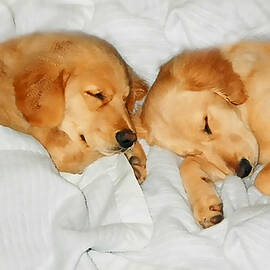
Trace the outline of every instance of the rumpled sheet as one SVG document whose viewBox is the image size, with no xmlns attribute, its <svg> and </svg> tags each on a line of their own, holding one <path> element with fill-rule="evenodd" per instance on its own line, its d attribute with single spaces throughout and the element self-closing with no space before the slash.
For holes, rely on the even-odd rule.
<svg viewBox="0 0 270 270">
<path fill-rule="evenodd" d="M 101 252 L 121 252 L 141 249 L 148 243 L 152 233 L 152 223 L 143 194 L 124 155 L 117 155 L 101 159 L 89 166 L 82 175 L 59 174 L 52 162 L 46 150 L 33 138 L 5 127 L 0 127 L 0 248 L 0 269 L 6 270 L 33 269 L 97 269 L 89 258 L 84 264 L 82 259 L 87 256 L 87 252 L 91 249 Z"/>
<path fill-rule="evenodd" d="M 7 149 L 5 145 L 12 146 L 13 134 L 10 130 L 7 136 L 1 137 L 0 160 L 0 238 L 0 269 L 51 269 L 55 270 L 76 269 L 120 270 L 209 269 L 263 270 L 270 269 L 269 251 L 270 247 L 270 198 L 259 193 L 253 185 L 256 174 L 262 167 L 258 167 L 253 177 L 242 180 L 237 177 L 230 177 L 216 186 L 223 200 L 225 219 L 219 224 L 207 229 L 203 230 L 195 223 L 179 174 L 181 159 L 172 153 L 157 147 L 150 147 L 143 141 L 148 159 L 147 167 L 149 172 L 146 182 L 141 186 L 143 196 L 128 164 L 122 155 L 100 160 L 86 170 L 86 176 L 58 175 L 40 144 L 32 151 L 33 140 L 26 136 L 16 134 L 16 139 L 20 138 L 20 143 L 15 150 Z M 0 3 L 1 41 L 13 36 L 30 32 L 44 30 L 78 30 L 99 36 L 114 44 L 124 58 L 135 70 L 151 84 L 156 76 L 160 65 L 185 48 L 199 48 L 232 42 L 245 38 L 270 38 L 270 4 L 268 0 L 203 0 L 135 0 L 63 0 L 33 1 L 5 0 Z M 125 210 L 124 214 L 128 219 L 119 221 L 119 213 L 122 206 Z M 103 176 L 104 167 L 114 171 L 109 175 Z M 116 206 L 114 198 L 118 195 L 123 197 Z M 65 181 L 65 178 L 73 182 L 77 187 Z M 123 184 L 112 185 L 115 181 Z M 148 210 L 152 219 L 153 227 L 149 217 Z M 133 204 L 138 199 L 139 205 Z M 135 196 L 134 201 L 128 201 Z M 123 171 L 129 172 L 123 175 Z"/>
</svg>

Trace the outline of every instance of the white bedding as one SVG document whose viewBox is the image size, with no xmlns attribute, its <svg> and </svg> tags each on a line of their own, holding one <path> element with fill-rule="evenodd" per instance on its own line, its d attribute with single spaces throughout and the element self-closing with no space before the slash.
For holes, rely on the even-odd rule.
<svg viewBox="0 0 270 270">
<path fill-rule="evenodd" d="M 6 270 L 43 269 L 57 270 L 76 269 L 121 270 L 208 269 L 232 269 L 259 270 L 270 269 L 270 198 L 259 193 L 252 184 L 255 176 L 244 181 L 236 177 L 229 177 L 217 186 L 224 203 L 225 219 L 219 224 L 203 231 L 194 221 L 181 181 L 178 170 L 181 159 L 169 152 L 156 147 L 149 147 L 144 143 L 148 158 L 147 164 L 149 175 L 141 190 L 134 177 L 128 163 L 122 155 L 102 159 L 91 165 L 82 176 L 62 174 L 58 174 L 44 149 L 32 138 L 2 127 L 0 134 L 0 269 Z M 159 65 L 182 49 L 210 46 L 251 37 L 270 37 L 270 2 L 266 0 L 204 0 L 179 0 L 175 1 L 153 0 L 56 0 L 38 1 L 2 0 L 0 3 L 1 41 L 16 35 L 39 30 L 79 30 L 102 37 L 114 44 L 129 64 L 151 84 L 155 79 Z M 64 178 L 71 180 L 75 185 L 68 183 Z"/>
</svg>

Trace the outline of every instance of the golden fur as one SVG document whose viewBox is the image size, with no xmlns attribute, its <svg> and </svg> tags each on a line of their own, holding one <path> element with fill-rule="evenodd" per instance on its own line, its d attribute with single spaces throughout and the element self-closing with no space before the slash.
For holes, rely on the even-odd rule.
<svg viewBox="0 0 270 270">
<path fill-rule="evenodd" d="M 130 116 L 136 100 L 140 99 L 146 94 L 147 86 L 144 81 L 140 79 L 124 61 L 113 47 L 105 41 L 98 38 L 80 33 L 37 33 L 16 38 L 0 44 L 0 124 L 7 126 L 19 131 L 32 135 L 41 142 L 50 154 L 57 168 L 61 171 L 76 173 L 80 172 L 88 165 L 99 157 L 126 151 L 128 157 L 132 164 L 139 181 L 143 181 L 145 177 L 145 155 L 136 138 L 134 126 Z M 132 139 L 135 145 L 133 149 L 120 146 L 116 138 L 116 132 L 129 130 L 124 139 Z"/>
<path fill-rule="evenodd" d="M 208 227 L 223 220 L 222 203 L 215 190 L 213 182 L 224 179 L 226 176 L 236 174 L 242 177 L 247 176 L 258 162 L 267 165 L 258 176 L 255 185 L 264 193 L 270 195 L 270 105 L 270 42 L 250 42 L 243 42 L 217 49 L 209 49 L 193 51 L 187 51 L 173 58 L 163 66 L 144 103 L 140 114 L 136 120 L 139 136 L 143 137 L 152 145 L 158 145 L 168 149 L 186 158 L 180 167 L 180 171 L 196 220 L 204 227 Z"/>
</svg>

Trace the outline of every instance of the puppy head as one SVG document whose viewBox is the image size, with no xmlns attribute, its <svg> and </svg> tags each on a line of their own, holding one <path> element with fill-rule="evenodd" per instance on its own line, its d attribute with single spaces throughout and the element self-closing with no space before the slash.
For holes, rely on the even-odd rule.
<svg viewBox="0 0 270 270">
<path fill-rule="evenodd" d="M 141 99 L 145 94 L 147 87 L 145 83 L 126 65 L 114 48 L 108 44 L 98 40 L 95 49 L 89 50 L 85 48 L 84 53 L 81 57 L 77 57 L 76 67 L 71 75 L 66 88 L 66 103 L 65 116 L 60 128 L 66 132 L 76 141 L 105 155 L 110 155 L 119 152 L 124 152 L 127 148 L 131 147 L 137 138 L 133 124 L 130 117 L 132 111 L 136 100 Z M 79 126 L 77 118 L 80 121 Z M 83 59 L 87 58 L 87 62 Z"/>
<path fill-rule="evenodd" d="M 233 71 L 231 63 L 223 58 L 219 51 L 215 50 L 204 50 L 206 51 L 186 52 L 174 58 L 162 67 L 158 76 L 148 95 L 141 114 L 141 123 L 149 142 L 169 149 L 183 156 L 198 155 L 206 159 L 226 175 L 236 173 L 240 176 L 244 176 L 248 170 L 242 172 L 243 160 L 248 160 L 253 167 L 256 163 L 258 158 L 258 148 L 256 140 L 243 118 L 239 107 L 246 101 L 247 95 L 240 77 Z"/>
<path fill-rule="evenodd" d="M 24 64 L 22 70 L 16 77 L 14 81 L 17 107 L 22 113 L 27 121 L 33 126 L 44 128 L 57 128 L 65 132 L 72 141 L 77 143 L 82 150 L 88 149 L 107 155 L 122 152 L 133 145 L 137 138 L 127 109 L 132 110 L 136 100 L 141 98 L 140 92 L 145 86 L 140 78 L 134 76 L 114 48 L 104 41 L 88 36 L 64 36 L 60 42 L 58 37 L 57 42 L 53 40 L 47 47 L 53 48 L 48 52 L 44 52 L 37 57 L 33 57 Z M 65 43 L 69 46 L 64 48 Z"/>
<path fill-rule="evenodd" d="M 109 155 L 118 152 L 124 151 L 131 146 L 136 141 L 136 137 L 133 125 L 126 107 L 126 102 L 130 91 L 128 78 L 123 68 L 118 67 L 116 71 L 114 66 L 107 66 L 102 63 L 95 63 L 97 64 L 74 71 L 70 78 L 66 88 L 66 105 L 64 118 L 59 128 L 66 132 L 71 138 L 86 147 L 89 147 L 105 155 Z"/>
</svg>

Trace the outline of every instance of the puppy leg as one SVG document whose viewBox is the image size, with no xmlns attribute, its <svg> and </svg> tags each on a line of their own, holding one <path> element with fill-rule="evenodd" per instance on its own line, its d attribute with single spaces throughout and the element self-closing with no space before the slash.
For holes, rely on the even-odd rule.
<svg viewBox="0 0 270 270">
<path fill-rule="evenodd" d="M 257 176 L 255 181 L 255 185 L 258 189 L 259 190 L 263 193 L 270 196 L 270 164 L 269 162 Z"/>
<path fill-rule="evenodd" d="M 145 179 L 147 174 L 146 167 L 146 156 L 142 147 L 138 141 L 137 141 L 132 149 L 128 150 L 125 154 L 132 167 L 134 171 L 134 173 L 139 183 L 139 184 L 143 183 Z"/>
<path fill-rule="evenodd" d="M 223 207 L 222 202 L 218 196 L 216 192 L 214 184 L 209 178 L 208 174 L 204 171 L 202 169 L 200 165 L 199 160 L 193 157 L 187 157 L 183 162 L 180 168 L 180 173 L 182 177 L 184 186 L 188 196 L 193 212 L 195 218 L 198 223 L 204 228 L 209 227 L 222 221 L 223 219 Z"/>
</svg>

